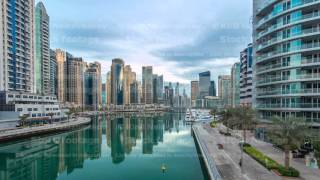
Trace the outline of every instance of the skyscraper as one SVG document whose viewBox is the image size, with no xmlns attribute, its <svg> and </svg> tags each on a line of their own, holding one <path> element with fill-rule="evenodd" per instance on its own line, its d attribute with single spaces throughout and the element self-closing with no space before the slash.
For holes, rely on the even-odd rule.
<svg viewBox="0 0 320 180">
<path fill-rule="evenodd" d="M 138 104 L 139 102 L 139 85 L 137 81 L 134 81 L 130 86 L 130 103 L 133 104 Z"/>
<path fill-rule="evenodd" d="M 208 71 L 206 72 L 200 73 L 199 76 L 199 96 L 200 98 L 204 98 L 205 96 L 209 96 L 210 83 L 211 75 L 210 71 Z"/>
<path fill-rule="evenodd" d="M 158 90 L 159 90 L 158 86 L 158 82 L 159 78 L 158 80 L 158 75 L 154 74 L 153 77 L 153 103 L 156 104 L 158 103 Z"/>
<path fill-rule="evenodd" d="M 34 92 L 34 0 L 15 1 L 1 1 L 0 6 L 0 40 L 1 44 L 0 51 L 0 91 L 12 91 L 29 92 L 33 93 Z M 23 8 L 23 11 L 20 9 Z"/>
<path fill-rule="evenodd" d="M 49 17 L 44 6 L 42 2 L 40 2 L 36 5 L 35 12 L 35 60 L 34 65 L 35 87 L 36 93 L 40 94 L 44 94 L 46 95 L 51 94 L 50 79 L 50 55 L 49 32 Z"/>
<path fill-rule="evenodd" d="M 232 107 L 235 107 L 240 105 L 240 63 L 236 63 L 232 66 L 231 75 L 231 88 L 232 94 L 231 92 L 232 98 Z"/>
<path fill-rule="evenodd" d="M 57 95 L 57 62 L 56 55 L 55 51 L 51 50 L 50 51 L 50 89 L 51 95 Z"/>
<path fill-rule="evenodd" d="M 124 103 L 124 61 L 121 59 L 114 59 L 112 60 L 111 73 L 111 104 L 116 105 L 123 105 Z"/>
<path fill-rule="evenodd" d="M 107 105 L 110 105 L 111 103 L 111 74 L 110 70 L 107 74 L 106 81 L 106 101 Z"/>
<path fill-rule="evenodd" d="M 57 70 L 57 93 L 58 99 L 60 103 L 64 103 L 66 100 L 67 82 L 68 77 L 67 74 L 67 59 L 73 58 L 72 57 L 72 55 L 60 49 L 57 49 L 56 52 Z"/>
<path fill-rule="evenodd" d="M 85 88 L 84 93 L 85 91 L 85 98 L 84 96 L 86 107 L 91 109 L 93 110 L 97 110 L 101 107 L 102 101 L 102 93 L 101 74 L 101 67 L 100 63 L 96 62 L 92 63 L 90 63 L 87 68 L 85 74 Z"/>
<path fill-rule="evenodd" d="M 101 94 L 102 98 L 102 106 L 105 107 L 106 107 L 107 103 L 107 88 L 106 83 L 103 83 L 102 86 L 102 96 Z"/>
<path fill-rule="evenodd" d="M 219 85 L 219 89 L 218 94 L 221 101 L 221 105 L 225 107 L 230 106 L 232 105 L 231 86 L 231 76 L 229 75 L 222 75 L 218 77 Z"/>
<path fill-rule="evenodd" d="M 252 54 L 252 44 L 249 44 L 247 48 L 243 50 L 240 54 L 240 61 L 241 65 L 240 66 L 241 69 L 240 74 L 240 103 L 241 105 L 252 106 L 252 95 L 253 91 L 252 86 L 252 72 L 253 59 Z"/>
<path fill-rule="evenodd" d="M 148 66 L 146 67 L 142 67 L 142 85 L 143 97 L 143 101 L 142 103 L 148 104 L 152 104 L 153 102 L 153 70 L 152 66 Z"/>
<path fill-rule="evenodd" d="M 163 75 L 159 76 L 158 77 L 158 82 L 157 80 L 158 84 L 157 86 L 158 90 L 157 89 L 158 96 L 157 94 L 158 98 L 158 101 L 161 102 L 163 101 L 163 95 L 164 91 L 163 93 L 164 89 L 163 91 L 164 85 Z"/>
<path fill-rule="evenodd" d="M 84 62 L 82 58 L 76 58 L 72 57 L 74 58 L 67 58 L 67 64 L 66 62 L 65 72 L 67 76 L 67 83 L 65 95 L 66 95 L 66 102 L 70 104 L 71 106 L 76 107 L 83 107 L 85 103 L 84 98 L 84 75 L 86 67 L 86 63 Z"/>
<path fill-rule="evenodd" d="M 130 105 L 130 84 L 135 80 L 134 78 L 136 77 L 133 77 L 133 73 L 130 65 L 126 65 L 124 68 L 124 77 L 123 75 L 124 79 L 124 104 L 128 105 L 129 103 Z"/>
<path fill-rule="evenodd" d="M 180 107 L 181 103 L 180 90 L 180 86 L 179 82 L 177 82 L 175 88 L 174 102 L 174 106 L 176 107 Z"/>
<path fill-rule="evenodd" d="M 197 99 L 199 92 L 199 81 L 191 81 L 191 100 L 194 101 Z"/>
<path fill-rule="evenodd" d="M 319 99 L 320 59 L 319 43 L 320 39 L 319 31 L 320 27 L 319 22 L 319 1 L 304 1 L 300 0 L 282 1 L 276 1 L 269 3 L 265 0 L 253 1 L 253 26 L 254 72 L 254 105 L 262 118 L 268 119 L 276 115 L 285 118 L 292 116 L 308 120 L 312 122 L 320 122 Z"/>
<path fill-rule="evenodd" d="M 209 92 L 209 96 L 216 96 L 216 86 L 215 81 L 211 81 L 210 83 Z"/>
</svg>

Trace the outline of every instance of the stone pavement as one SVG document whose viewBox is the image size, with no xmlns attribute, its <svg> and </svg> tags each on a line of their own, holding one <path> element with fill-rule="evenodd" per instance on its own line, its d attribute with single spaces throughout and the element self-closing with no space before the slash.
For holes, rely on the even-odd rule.
<svg viewBox="0 0 320 180">
<path fill-rule="evenodd" d="M 223 136 L 219 133 L 217 129 L 212 129 L 208 124 L 204 125 L 194 125 L 194 129 L 196 129 L 201 140 L 205 143 L 207 147 L 211 157 L 213 158 L 218 170 L 220 174 L 224 180 L 281 180 L 282 178 L 269 171 L 264 167 L 258 163 L 253 159 L 244 153 L 243 154 L 244 159 L 243 164 L 243 173 L 241 173 L 241 169 L 239 165 L 240 160 L 241 156 L 241 151 L 239 145 L 239 140 L 233 137 L 227 137 Z M 217 144 L 223 144 L 224 148 L 223 150 L 218 150 Z"/>
<path fill-rule="evenodd" d="M 248 138 L 248 142 L 262 152 L 276 161 L 281 164 L 284 164 L 284 154 L 282 150 L 275 148 L 274 148 L 272 144 L 257 140 L 252 136 L 253 137 Z M 305 165 L 304 159 L 292 159 L 291 162 L 291 166 L 298 170 L 300 173 L 301 179 L 308 180 L 320 180 L 320 170 L 318 169 L 314 169 L 310 168 Z"/>
</svg>

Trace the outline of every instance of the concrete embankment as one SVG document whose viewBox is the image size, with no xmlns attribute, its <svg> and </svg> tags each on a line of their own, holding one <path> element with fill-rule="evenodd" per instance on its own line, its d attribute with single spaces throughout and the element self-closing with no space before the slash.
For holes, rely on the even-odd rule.
<svg viewBox="0 0 320 180">
<path fill-rule="evenodd" d="M 193 135 L 197 144 L 197 145 L 199 148 L 204 162 L 206 167 L 206 169 L 211 180 L 222 180 L 222 179 L 219 172 L 218 171 L 213 159 L 210 156 L 209 152 L 206 145 L 201 139 L 199 136 L 199 133 L 196 127 L 194 125 L 192 128 Z"/>
<path fill-rule="evenodd" d="M 33 137 L 35 136 L 48 134 L 53 133 L 61 132 L 79 128 L 85 125 L 87 125 L 91 123 L 91 119 L 89 118 L 80 117 L 76 119 L 78 120 L 71 120 L 68 122 L 58 123 L 41 126 L 35 127 L 30 127 L 5 131 L 0 131 L 0 142 L 6 142 L 16 140 Z"/>
</svg>

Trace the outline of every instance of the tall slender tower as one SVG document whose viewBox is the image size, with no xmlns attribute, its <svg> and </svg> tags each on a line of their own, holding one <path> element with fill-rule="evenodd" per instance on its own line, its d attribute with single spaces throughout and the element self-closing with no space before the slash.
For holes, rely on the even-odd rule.
<svg viewBox="0 0 320 180">
<path fill-rule="evenodd" d="M 60 49 L 57 49 L 55 55 L 56 53 L 57 69 L 57 76 L 56 74 L 57 80 L 57 94 L 59 102 L 63 103 L 64 101 L 65 103 L 65 96 L 66 78 L 67 78 L 65 74 L 66 55 L 66 54 L 67 53 Z"/>
<path fill-rule="evenodd" d="M 111 103 L 111 74 L 110 70 L 107 74 L 106 83 L 106 99 L 107 105 L 110 105 Z"/>
<path fill-rule="evenodd" d="M 36 5 L 35 12 L 35 58 L 34 69 L 35 83 L 35 87 L 36 93 L 40 94 L 44 94 L 47 95 L 51 93 L 50 86 L 50 55 L 49 32 L 49 17 L 46 11 L 44 4 L 40 2 Z"/>
<path fill-rule="evenodd" d="M 0 91 L 11 91 L 30 92 L 34 92 L 34 0 L 26 0 L 22 1 L 10 0 L 0 2 L 0 72 Z M 23 11 L 21 10 L 23 7 Z"/>
<path fill-rule="evenodd" d="M 152 66 L 148 66 L 146 67 L 142 67 L 142 87 L 143 97 L 143 101 L 142 103 L 148 104 L 152 104 L 153 102 L 153 70 Z"/>
<path fill-rule="evenodd" d="M 112 60 L 111 73 L 111 104 L 116 105 L 123 105 L 124 103 L 124 62 L 122 59 L 114 59 Z"/>
</svg>

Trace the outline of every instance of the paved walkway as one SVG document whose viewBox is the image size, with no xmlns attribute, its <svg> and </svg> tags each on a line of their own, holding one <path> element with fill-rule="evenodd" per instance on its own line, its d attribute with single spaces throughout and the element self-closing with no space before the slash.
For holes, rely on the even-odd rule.
<svg viewBox="0 0 320 180">
<path fill-rule="evenodd" d="M 275 148 L 274 148 L 272 144 L 257 140 L 253 137 L 251 137 L 247 140 L 249 140 L 249 143 L 265 154 L 278 162 L 278 163 L 283 164 L 284 164 L 284 154 L 282 150 Z M 320 170 L 307 167 L 305 164 L 304 159 L 295 159 L 295 158 L 291 160 L 291 166 L 300 171 L 300 173 L 301 179 L 308 180 L 320 180 Z"/>
<path fill-rule="evenodd" d="M 72 121 L 61 123 L 48 124 L 48 125 L 33 127 L 29 127 L 18 129 L 11 130 L 5 131 L 1 131 L 0 134 L 0 141 L 5 141 L 18 138 L 27 137 L 44 133 L 58 131 L 73 128 L 77 128 L 75 127 L 80 126 L 85 124 L 89 124 L 91 121 L 91 119 L 89 118 L 79 117 L 76 121 Z"/>
<path fill-rule="evenodd" d="M 221 175 L 224 180 L 281 180 L 281 178 L 269 171 L 250 157 L 244 153 L 243 156 L 244 157 L 243 174 L 242 174 L 238 163 L 239 163 L 241 157 L 241 153 L 239 145 L 239 140 L 233 137 L 227 137 L 223 136 L 219 133 L 217 129 L 213 129 L 208 125 L 195 125 L 194 129 L 195 128 L 198 132 L 200 139 L 205 143 L 208 148 L 210 156 L 214 159 L 217 168 Z M 217 148 L 217 144 L 224 144 L 224 150 L 220 150 Z"/>
</svg>

